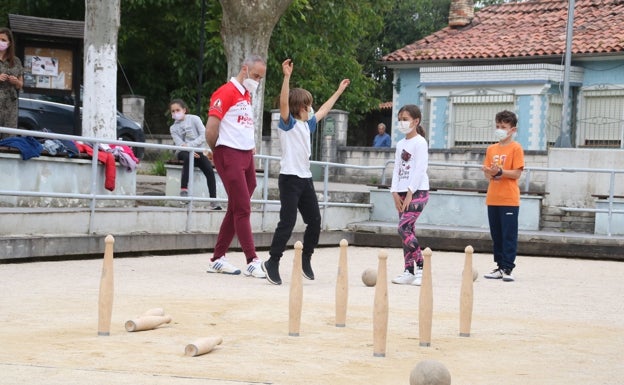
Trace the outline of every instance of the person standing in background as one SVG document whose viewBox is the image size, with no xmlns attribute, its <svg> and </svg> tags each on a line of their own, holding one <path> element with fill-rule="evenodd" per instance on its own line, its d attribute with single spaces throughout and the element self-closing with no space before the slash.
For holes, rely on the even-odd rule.
<svg viewBox="0 0 624 385">
<path fill-rule="evenodd" d="M 427 173 L 428 165 L 428 146 L 425 136 L 424 128 L 420 125 L 423 116 L 418 106 L 411 104 L 402 107 L 399 111 L 397 129 L 406 136 L 397 143 L 395 155 L 395 163 L 390 191 L 391 191 L 399 217 L 398 232 L 402 240 L 404 259 L 404 272 L 393 279 L 392 283 L 420 286 L 422 280 L 423 258 L 421 249 L 416 234 L 415 224 L 426 205 L 429 198 L 429 181 Z"/>
<path fill-rule="evenodd" d="M 391 140 L 390 135 L 386 133 L 386 125 L 383 123 L 379 123 L 377 127 L 378 134 L 374 137 L 373 146 L 373 147 L 378 148 L 384 147 L 388 148 L 391 147 Z"/>
<path fill-rule="evenodd" d="M 6 28 L 0 28 L 0 123 L 0 127 L 14 128 L 18 128 L 18 92 L 23 86 L 23 67 L 19 58 L 15 56 L 15 49 L 13 35 L 10 29 Z"/>
<path fill-rule="evenodd" d="M 257 256 L 250 222 L 251 208 L 251 198 L 256 185 L 256 176 L 254 160 L 255 146 L 255 129 L 252 102 L 251 98 L 266 73 L 266 61 L 259 56 L 254 55 L 245 59 L 237 76 L 233 77 L 213 93 L 211 97 L 206 128 L 206 140 L 213 153 L 213 161 L 228 196 L 227 209 L 218 234 L 213 256 L 210 260 L 207 273 L 241 274 L 240 270 L 230 263 L 225 256 L 234 237 L 237 237 L 246 259 L 247 264 L 243 275 L 261 278 L 267 277 L 260 267 L 261 261 Z"/>
<path fill-rule="evenodd" d="M 489 181 L 486 197 L 486 201 L 491 238 L 493 242 L 493 257 L 497 267 L 483 277 L 490 279 L 501 279 L 507 282 L 515 281 L 512 271 L 515 267 L 518 239 L 518 220 L 520 201 L 520 193 L 518 182 L 524 167 L 524 153 L 520 144 L 514 140 L 517 124 L 517 116 L 513 112 L 505 110 L 496 114 L 495 119 L 496 126 L 495 135 L 498 142 L 488 147 L 482 168 L 484 175 Z"/>
</svg>

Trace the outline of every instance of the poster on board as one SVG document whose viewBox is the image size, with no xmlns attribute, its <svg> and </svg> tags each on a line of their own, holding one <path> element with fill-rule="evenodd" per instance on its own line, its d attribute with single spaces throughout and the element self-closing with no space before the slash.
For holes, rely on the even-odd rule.
<svg viewBox="0 0 624 385">
<path fill-rule="evenodd" d="M 48 89 L 68 90 L 72 90 L 72 86 L 73 52 L 70 50 L 51 48 L 34 47 L 25 47 L 24 58 L 24 87 Z"/>
<path fill-rule="evenodd" d="M 55 76 L 59 75 L 58 66 L 58 59 L 53 57 L 35 56 L 31 56 L 31 65 L 32 71 L 30 72 L 34 75 Z"/>
</svg>

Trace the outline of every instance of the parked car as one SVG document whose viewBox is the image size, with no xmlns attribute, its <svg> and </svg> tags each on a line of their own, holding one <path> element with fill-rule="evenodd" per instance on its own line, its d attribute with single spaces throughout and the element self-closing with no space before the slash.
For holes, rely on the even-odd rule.
<svg viewBox="0 0 624 385">
<path fill-rule="evenodd" d="M 70 104 L 60 103 L 44 99 L 51 98 L 44 95 L 24 94 L 19 97 L 18 128 L 23 129 L 40 131 L 44 129 L 54 133 L 63 134 L 74 135 L 74 106 Z M 119 112 L 117 112 L 117 138 L 125 141 L 134 142 L 145 142 L 145 135 L 142 127 Z M 142 159 L 144 152 L 144 148 L 140 147 L 132 147 L 134 153 L 137 158 Z"/>
</svg>

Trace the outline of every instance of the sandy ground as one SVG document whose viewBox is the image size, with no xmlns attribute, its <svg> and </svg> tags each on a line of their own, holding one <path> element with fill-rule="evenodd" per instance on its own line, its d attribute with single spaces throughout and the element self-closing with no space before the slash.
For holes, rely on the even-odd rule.
<svg viewBox="0 0 624 385">
<path fill-rule="evenodd" d="M 274 286 L 261 279 L 205 273 L 207 255 L 183 255 L 116 259 L 114 263 L 115 293 L 110 336 L 97 336 L 98 300 L 102 260 L 0 264 L 0 384 L 148 384 L 152 385 L 233 384 L 409 384 L 409 373 L 421 359 L 440 360 L 450 370 L 453 384 L 552 384 L 624 384 L 622 356 L 624 349 L 624 264 L 619 262 L 518 257 L 515 283 L 483 279 L 482 274 L 492 267 L 491 255 L 475 253 L 473 264 L 481 276 L 474 284 L 474 307 L 470 337 L 459 337 L 459 297 L 464 254 L 434 252 L 432 259 L 434 308 L 431 347 L 419 347 L 418 307 L 419 287 L 388 284 L 389 320 L 386 357 L 373 357 L 372 319 L 375 288 L 363 286 L 360 275 L 365 268 L 377 268 L 379 249 L 348 247 L 349 299 L 346 328 L 335 328 L 335 293 L 339 248 L 318 249 L 313 261 L 317 280 L 303 282 L 303 304 L 300 337 L 288 336 L 288 308 L 293 249 L 288 251 L 280 267 L 284 285 Z M 130 333 L 123 328 L 126 321 L 153 307 L 162 307 L 174 320 L 154 330 Z M 195 357 L 184 356 L 185 345 L 200 337 L 221 336 L 224 342 L 208 354 Z M 401 271 L 402 253 L 397 249 L 388 250 L 388 280 Z M 230 253 L 230 260 L 242 267 L 243 253 Z"/>
</svg>

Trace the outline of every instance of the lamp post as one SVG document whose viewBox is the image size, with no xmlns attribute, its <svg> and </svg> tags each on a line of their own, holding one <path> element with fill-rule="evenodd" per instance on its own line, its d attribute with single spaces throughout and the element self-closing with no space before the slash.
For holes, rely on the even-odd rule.
<svg viewBox="0 0 624 385">
<path fill-rule="evenodd" d="M 555 147 L 572 147 L 570 135 L 569 101 L 570 88 L 569 81 L 571 61 L 571 50 L 573 35 L 574 12 L 575 0 L 568 0 L 568 15 L 567 24 L 564 68 L 563 83 L 563 100 L 561 126 L 561 132 L 559 138 L 556 140 Z"/>
</svg>

